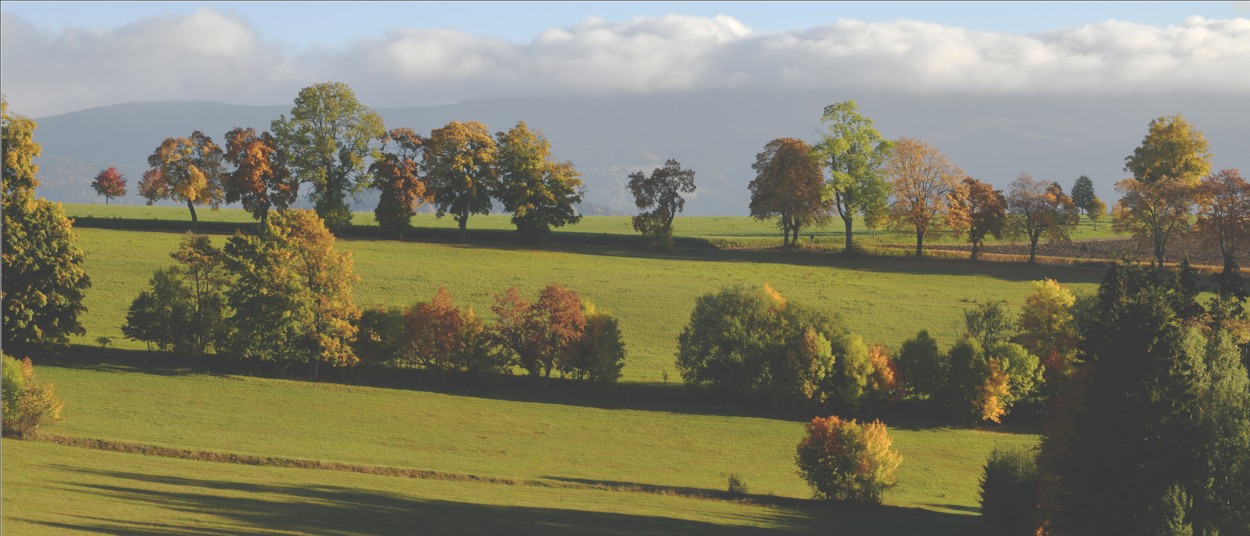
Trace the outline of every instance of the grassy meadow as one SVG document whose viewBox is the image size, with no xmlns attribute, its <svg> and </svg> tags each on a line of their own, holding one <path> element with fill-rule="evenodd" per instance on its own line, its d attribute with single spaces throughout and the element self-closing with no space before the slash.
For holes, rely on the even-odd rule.
<svg viewBox="0 0 1250 536">
<path fill-rule="evenodd" d="M 3 522 L 14 533 L 199 534 L 408 534 L 418 527 L 436 533 L 629 534 L 733 534 L 819 532 L 858 534 L 965 534 L 975 531 L 979 469 L 994 446 L 1034 446 L 1036 434 L 886 423 L 904 460 L 898 486 L 886 494 L 886 507 L 854 513 L 803 500 L 812 494 L 794 469 L 794 450 L 803 430 L 803 421 L 697 399 L 685 392 L 674 364 L 677 335 L 687 322 L 696 298 L 728 285 L 773 286 L 789 299 L 838 313 L 853 331 L 892 348 L 924 328 L 948 346 L 962 330 L 962 312 L 978 303 L 1000 300 L 1018 308 L 1035 280 L 1049 276 L 1079 291 L 1092 291 L 1104 270 L 1097 266 L 995 263 L 885 256 L 846 257 L 821 251 L 791 254 L 764 249 L 685 249 L 669 255 L 636 247 L 556 243 L 539 249 L 501 242 L 456 244 L 348 237 L 337 246 L 352 253 L 360 280 L 353 289 L 357 305 L 407 305 L 429 298 L 440 285 L 490 320 L 492 295 L 514 285 L 531 297 L 547 283 L 562 283 L 620 318 L 628 353 L 621 395 L 599 400 L 565 392 L 512 388 L 492 391 L 395 389 L 236 376 L 156 365 L 110 365 L 104 360 L 36 360 L 37 372 L 65 398 L 64 422 L 44 427 L 49 434 L 221 453 L 434 471 L 465 478 L 420 478 L 210 462 L 5 439 Z M 145 347 L 121 336 L 127 308 L 155 269 L 166 266 L 183 233 L 83 227 L 76 228 L 93 284 L 86 297 L 85 335 L 74 339 L 69 354 L 125 354 Z M 678 235 L 737 245 L 768 244 L 781 238 L 771 223 L 741 218 L 678 218 Z M 185 208 L 69 205 L 71 217 L 182 220 Z M 565 232 L 634 235 L 627 217 L 589 217 Z M 750 487 L 745 499 L 716 498 L 734 473 Z M 203 221 L 251 222 L 241 210 L 200 211 Z M 512 229 L 506 215 L 472 219 L 471 228 Z M 414 225 L 452 227 L 454 222 L 419 214 Z M 110 337 L 116 350 L 92 350 L 100 336 Z M 826 230 L 817 240 L 840 244 L 841 234 Z M 356 223 L 372 224 L 371 214 L 362 213 Z"/>
</svg>

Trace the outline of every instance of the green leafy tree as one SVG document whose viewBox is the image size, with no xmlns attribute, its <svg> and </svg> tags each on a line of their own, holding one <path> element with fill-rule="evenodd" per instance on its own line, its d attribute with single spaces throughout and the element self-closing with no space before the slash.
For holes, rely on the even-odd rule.
<svg viewBox="0 0 1250 536">
<path fill-rule="evenodd" d="M 369 168 L 373 178 L 372 186 L 380 191 L 378 207 L 374 211 L 376 221 L 383 230 L 394 236 L 401 236 L 410 229 L 411 218 L 419 206 L 431 200 L 432 196 L 427 187 L 426 180 L 422 175 L 421 167 L 425 141 L 411 129 L 401 128 L 392 130 L 382 137 L 382 147 L 378 157 Z"/>
<path fill-rule="evenodd" d="M 350 345 L 357 335 L 355 324 L 361 314 L 351 298 L 352 283 L 356 282 L 350 253 L 335 251 L 335 240 L 318 216 L 311 211 L 290 210 L 271 216 L 256 234 L 237 233 L 227 241 L 224 251 L 227 266 L 236 283 L 227 292 L 227 300 L 234 313 L 229 319 L 230 330 L 221 345 L 222 350 L 238 357 L 287 364 L 310 362 L 314 379 L 318 376 L 320 362 L 341 366 L 354 365 L 358 360 Z"/>
<path fill-rule="evenodd" d="M 1204 390 L 1203 338 L 1178 320 L 1175 307 L 1180 290 L 1174 278 L 1167 278 L 1141 267 L 1113 266 L 1104 278 L 1090 314 L 1080 314 L 1080 361 L 1069 401 L 1050 412 L 1053 425 L 1048 425 L 1043 447 L 1048 495 L 1046 499 L 1052 530 L 1063 534 L 1156 533 L 1157 526 L 1148 514 L 1171 485 L 1194 483 L 1200 471 L 1197 455 L 1207 447 L 1198 432 L 1203 411 L 1201 396 Z"/>
<path fill-rule="evenodd" d="M 1092 181 L 1087 175 L 1081 175 L 1074 183 L 1071 192 L 1071 198 L 1075 207 L 1081 211 L 1085 212 L 1089 212 L 1093 202 L 1096 197 Z"/>
<path fill-rule="evenodd" d="M 889 187 L 885 180 L 882 168 L 892 154 L 893 142 L 883 138 L 875 128 L 871 119 L 861 115 L 855 101 L 845 101 L 825 107 L 822 120 L 828 130 L 821 134 L 821 141 L 814 147 L 814 155 L 830 170 L 831 178 L 826 184 L 834 194 L 833 206 L 844 223 L 846 252 L 853 249 L 852 225 L 856 216 L 862 216 L 871 227 L 884 218 L 888 209 Z"/>
<path fill-rule="evenodd" d="M 351 223 L 351 212 L 346 200 L 347 196 L 359 193 L 368 181 L 366 161 L 375 153 L 371 143 L 384 135 L 384 126 L 381 117 L 359 102 L 349 86 L 341 82 L 326 82 L 303 88 L 296 98 L 289 117 L 285 114 L 270 124 L 279 149 L 288 157 L 288 164 L 300 182 L 310 184 L 309 198 L 314 202 L 317 213 L 331 229 L 340 229 Z"/>
<path fill-rule="evenodd" d="M 213 246 L 207 236 L 188 232 L 178 250 L 170 254 L 176 264 L 153 274 L 150 289 L 141 293 L 131 305 L 127 315 L 127 323 L 122 327 L 123 334 L 133 339 L 157 344 L 162 350 L 169 349 L 182 353 L 202 355 L 225 334 L 226 299 L 225 291 L 230 282 L 221 250 Z"/>
<path fill-rule="evenodd" d="M 3 162 L 1 212 L 4 224 L 0 228 L 0 252 L 3 276 L 0 280 L 0 301 L 3 305 L 3 346 L 11 350 L 34 344 L 67 342 L 69 335 L 81 335 L 86 333 L 78 316 L 87 309 L 83 306 L 84 293 L 91 283 L 83 267 L 84 254 L 77 244 L 72 225 L 60 205 L 35 196 L 38 166 L 33 161 L 42 148 L 33 140 L 36 124 L 32 119 L 9 114 L 6 101 L 0 100 Z"/>
<path fill-rule="evenodd" d="M 930 398 L 937 396 L 946 388 L 950 367 L 949 362 L 945 355 L 939 352 L 937 342 L 923 329 L 914 337 L 904 342 L 895 362 L 900 377 L 899 381 L 912 395 Z"/>
<path fill-rule="evenodd" d="M 1015 324 L 1009 314 L 1004 301 L 995 301 L 981 304 L 964 312 L 965 328 L 968 335 L 977 341 L 982 348 L 987 348 L 1010 339 L 1016 328 Z"/>
<path fill-rule="evenodd" d="M 823 177 L 818 163 L 812 156 L 811 148 L 803 141 L 792 138 L 778 138 L 769 142 L 751 167 L 756 171 L 756 177 L 747 185 L 751 193 L 750 213 L 753 218 L 760 220 L 777 218 L 779 227 L 783 230 L 783 247 L 788 250 L 797 245 L 801 228 L 808 226 L 821 226 L 828 222 L 832 208 L 832 200 L 823 195 Z"/>
<path fill-rule="evenodd" d="M 396 366 L 406 344 L 404 313 L 404 309 L 400 307 L 391 307 L 375 306 L 363 309 L 357 327 L 356 341 L 353 348 L 362 365 Z"/>
<path fill-rule="evenodd" d="M 558 162 L 551 159 L 550 144 L 540 131 L 531 131 L 523 120 L 508 132 L 496 132 L 498 183 L 498 197 L 506 210 L 513 213 L 512 221 L 523 238 L 532 242 L 540 243 L 545 241 L 551 228 L 577 223 L 581 218 L 576 209 L 576 204 L 580 203 L 585 191 L 579 174 L 570 162 Z"/>
<path fill-rule="evenodd" d="M 1250 377 L 1240 358 L 1244 350 L 1238 347 L 1234 333 L 1229 328 L 1231 323 L 1226 321 L 1214 324 L 1205 349 L 1205 369 L 1207 380 L 1199 398 L 1200 407 L 1204 408 L 1198 423 L 1198 439 L 1202 447 L 1196 452 L 1198 459 L 1197 476 L 1189 487 L 1194 500 L 1192 515 L 1196 532 L 1207 534 L 1233 534 L 1250 533 L 1250 425 Z M 1227 319 L 1229 315 L 1214 311 L 1217 316 Z"/>
<path fill-rule="evenodd" d="M 426 140 L 425 159 L 427 178 L 435 193 L 434 198 L 438 217 L 451 213 L 459 225 L 461 242 L 467 238 L 467 223 L 472 214 L 488 215 L 491 209 L 491 200 L 498 188 L 498 174 L 496 166 L 498 155 L 496 143 L 484 125 L 478 122 L 461 123 L 453 121 L 441 128 L 434 129 Z"/>
<path fill-rule="evenodd" d="M 1032 291 L 1026 298 L 1018 320 L 1019 332 L 1016 339 L 1028 352 L 1041 358 L 1046 368 L 1046 383 L 1054 384 L 1070 376 L 1075 365 L 1078 337 L 1074 316 L 1072 310 L 1076 302 L 1075 294 L 1054 280 L 1048 279 L 1032 282 Z"/>
<path fill-rule="evenodd" d="M 996 447 L 991 453 L 984 467 L 980 483 L 981 518 L 988 534 L 1007 536 L 1037 536 L 1040 524 L 1038 505 L 1039 474 L 1035 459 L 1031 453 L 1022 449 L 1005 449 Z"/>
<path fill-rule="evenodd" d="M 626 356 L 625 344 L 620 331 L 618 318 L 604 311 L 596 311 L 593 305 L 586 303 L 586 326 L 574 359 L 566 367 L 567 371 L 579 379 L 585 379 L 597 391 L 607 391 L 620 379 Z"/>
<path fill-rule="evenodd" d="M 186 203 L 191 215 L 193 229 L 198 222 L 195 205 L 218 207 L 224 198 L 223 179 L 225 175 L 224 152 L 211 138 L 199 131 L 195 131 L 187 138 L 166 138 L 148 158 L 149 171 L 143 176 L 145 184 L 141 184 L 140 191 L 150 205 L 160 198 Z"/>
<path fill-rule="evenodd" d="M 673 249 L 672 224 L 675 216 L 684 209 L 685 200 L 681 195 L 695 192 L 694 171 L 689 169 L 682 169 L 680 163 L 674 159 L 668 159 L 663 167 L 654 169 L 649 177 L 640 171 L 630 174 L 628 188 L 634 197 L 637 208 L 643 211 L 632 218 L 633 228 L 647 238 L 655 245 L 667 250 Z"/>
</svg>

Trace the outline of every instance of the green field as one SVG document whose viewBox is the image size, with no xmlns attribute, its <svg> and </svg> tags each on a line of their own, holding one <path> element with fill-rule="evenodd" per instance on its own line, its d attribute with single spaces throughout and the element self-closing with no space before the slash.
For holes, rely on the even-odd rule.
<svg viewBox="0 0 1250 536">
<path fill-rule="evenodd" d="M 701 248 L 663 254 L 636 247 L 558 243 L 538 249 L 496 241 L 456 244 L 350 238 L 337 243 L 353 254 L 360 281 L 353 292 L 359 305 L 406 305 L 429 298 L 440 285 L 489 319 L 492 295 L 514 285 L 530 296 L 547 283 L 562 283 L 620 318 L 627 345 L 626 388 L 608 400 L 514 386 L 482 391 L 393 389 L 223 375 L 159 365 L 110 365 L 88 360 L 36 361 L 39 372 L 66 399 L 65 422 L 44 428 L 50 434 L 202 451 L 441 472 L 459 478 L 409 478 L 325 470 L 241 465 L 5 440 L 3 524 L 15 533 L 198 534 L 406 534 L 424 528 L 433 533 L 632 534 L 708 534 L 813 531 L 854 534 L 966 534 L 975 531 L 979 469 L 994 446 L 1033 446 L 1036 434 L 888 424 L 903 459 L 899 485 L 886 495 L 886 507 L 868 512 L 841 511 L 813 502 L 792 461 L 803 421 L 702 400 L 684 390 L 674 365 L 675 341 L 698 297 L 727 285 L 774 286 L 788 298 L 840 314 L 852 331 L 893 348 L 922 328 L 949 346 L 961 330 L 963 310 L 996 299 L 1018 308 L 1034 280 L 1050 276 L 1080 291 L 1093 290 L 1104 269 L 1093 266 L 984 263 L 939 259 Z M 111 337 L 118 352 L 72 348 L 69 354 L 121 354 L 144 347 L 120 335 L 128 305 L 181 240 L 181 232 L 79 228 L 93 285 L 86 297 L 85 334 L 71 342 L 91 346 L 99 336 Z M 680 218 L 681 236 L 749 243 L 773 241 L 773 226 L 743 218 Z M 179 208 L 72 206 L 70 214 L 149 219 L 184 218 Z M 626 217 L 588 217 L 570 232 L 633 236 Z M 723 499 L 728 475 L 737 474 L 751 489 L 745 500 Z M 239 210 L 201 211 L 204 220 L 250 221 Z M 506 216 L 477 218 L 475 226 L 510 229 Z M 415 224 L 451 227 L 452 222 L 422 215 Z"/>
<path fill-rule="evenodd" d="M 243 467 L 5 441 L 5 483 L 8 490 L 34 488 L 39 491 L 5 494 L 4 516 L 42 523 L 66 523 L 67 512 L 44 512 L 65 491 L 85 495 L 84 503 L 103 509 L 113 501 L 127 504 L 107 519 L 113 522 L 165 519 L 154 512 L 179 506 L 163 503 L 164 487 L 203 487 L 196 500 L 217 504 L 223 494 L 263 502 L 294 488 L 339 485 L 344 496 L 381 490 L 412 496 L 410 500 L 471 498 L 475 508 L 493 505 L 526 510 L 547 494 L 572 510 L 740 524 L 788 529 L 814 521 L 848 529 L 879 515 L 843 514 L 824 520 L 828 513 L 778 512 L 798 507 L 767 506 L 701 499 L 706 506 L 691 505 L 687 493 L 724 490 L 727 475 L 737 473 L 766 504 L 774 497 L 805 498 L 810 493 L 793 468 L 793 450 L 802 432 L 802 422 L 738 415 L 696 405 L 671 407 L 639 400 L 632 409 L 594 407 L 552 393 L 552 402 L 189 373 L 174 369 L 135 369 L 100 365 L 80 367 L 41 366 L 40 372 L 66 398 L 65 422 L 45 428 L 50 433 L 202 450 L 432 470 L 451 473 L 575 484 L 646 487 L 662 493 L 618 492 L 612 501 L 605 490 L 550 489 L 467 482 L 434 482 L 308 470 Z M 968 522 L 959 515 L 975 510 L 979 466 L 994 445 L 1033 445 L 1036 436 L 968 430 L 895 428 L 895 444 L 904 457 L 899 486 L 888 495 L 888 504 L 949 515 L 903 516 L 888 526 L 916 528 L 908 520 L 954 527 Z M 259 479 L 268 486 L 244 486 Z M 186 522 L 210 522 L 200 516 Z M 28 449 L 38 456 L 21 456 Z"/>
<path fill-rule="evenodd" d="M 548 283 L 564 284 L 620 318 L 628 352 L 625 381 L 679 381 L 674 364 L 677 336 L 688 320 L 697 297 L 728 285 L 761 286 L 767 282 L 790 299 L 839 313 L 851 329 L 871 341 L 896 346 L 922 329 L 927 329 L 944 344 L 951 344 L 962 328 L 962 312 L 977 303 L 1003 299 L 1014 307 L 1022 303 L 1033 281 L 1049 276 L 1077 290 L 1091 290 L 1102 275 L 1101 267 L 983 263 L 974 265 L 965 261 L 898 257 L 868 257 L 848 259 L 828 254 L 787 255 L 774 252 L 736 251 L 699 251 L 669 255 L 649 254 L 646 250 L 574 245 L 536 250 L 517 246 L 441 244 L 343 238 L 337 244 L 354 255 L 356 272 L 361 278 L 354 291 L 357 305 L 408 305 L 429 299 L 440 286 L 446 286 L 459 303 L 469 305 L 489 319 L 493 295 L 515 285 L 530 297 Z M 129 303 L 146 287 L 152 271 L 171 263 L 168 256 L 182 239 L 180 233 L 108 230 L 85 228 L 78 230 L 93 284 L 87 295 L 86 334 L 75 341 L 90 345 L 99 336 L 111 337 L 119 348 L 143 348 L 141 343 L 123 340 L 121 330 Z"/>
</svg>

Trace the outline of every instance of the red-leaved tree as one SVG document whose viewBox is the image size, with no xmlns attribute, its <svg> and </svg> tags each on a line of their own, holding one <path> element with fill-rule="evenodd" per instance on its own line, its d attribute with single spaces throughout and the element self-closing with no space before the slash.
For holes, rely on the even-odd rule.
<svg viewBox="0 0 1250 536">
<path fill-rule="evenodd" d="M 94 179 L 91 186 L 98 194 L 106 198 L 106 206 L 112 198 L 123 197 L 126 193 L 126 180 L 122 174 L 114 167 L 110 167 L 100 172 Z"/>
</svg>

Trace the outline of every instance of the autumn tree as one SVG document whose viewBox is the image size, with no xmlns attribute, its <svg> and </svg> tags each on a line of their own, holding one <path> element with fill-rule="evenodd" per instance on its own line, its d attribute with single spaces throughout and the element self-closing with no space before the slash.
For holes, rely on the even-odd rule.
<svg viewBox="0 0 1250 536">
<path fill-rule="evenodd" d="M 1235 259 L 1239 250 L 1250 238 L 1250 183 L 1243 179 L 1237 169 L 1226 169 L 1213 174 L 1203 179 L 1198 188 L 1198 216 L 1196 228 L 1207 244 L 1215 246 L 1220 252 L 1223 262 L 1223 270 L 1226 275 L 1240 271 Z"/>
<path fill-rule="evenodd" d="M 504 294 L 496 296 L 492 310 L 498 317 L 494 330 L 500 346 L 532 377 L 541 378 L 544 385 L 551 373 L 563 364 L 574 362 L 586 325 L 586 319 L 579 293 L 553 283 L 541 289 L 537 302 L 528 302 L 523 299 L 515 287 L 509 288 Z"/>
<path fill-rule="evenodd" d="M 270 209 L 285 210 L 296 201 L 299 184 L 293 177 L 288 165 L 286 155 L 279 146 L 276 138 L 269 131 L 258 134 L 253 128 L 234 128 L 226 134 L 225 161 L 234 166 L 234 171 L 224 175 L 222 183 L 226 203 L 240 202 L 244 208 L 263 223 L 267 221 Z"/>
<path fill-rule="evenodd" d="M 872 120 L 859 114 L 855 101 L 845 101 L 825 107 L 822 119 L 827 128 L 814 150 L 814 155 L 829 169 L 831 176 L 827 184 L 834 193 L 833 207 L 844 222 L 846 252 L 853 249 L 852 225 L 856 216 L 862 216 L 870 227 L 883 218 L 888 209 L 889 187 L 885 181 L 882 166 L 889 160 L 893 147 L 892 142 L 883 138 L 875 128 Z"/>
<path fill-rule="evenodd" d="M 371 144 L 384 134 L 383 120 L 374 111 L 360 103 L 349 86 L 341 82 L 326 82 L 303 88 L 296 97 L 289 117 L 284 114 L 270 124 L 279 149 L 288 157 L 288 164 L 300 183 L 310 184 L 309 198 L 314 202 L 317 213 L 330 229 L 339 229 L 351 223 L 351 212 L 346 200 L 347 196 L 359 193 L 368 182 L 366 162 L 375 152 Z"/>
<path fill-rule="evenodd" d="M 827 222 L 830 216 L 832 200 L 823 196 L 823 178 L 818 162 L 813 158 L 810 147 L 803 141 L 793 138 L 778 138 L 769 142 L 761 153 L 757 154 L 756 161 L 752 166 L 758 175 L 748 185 L 751 194 L 750 215 L 759 220 L 778 218 L 778 223 L 783 231 L 783 247 L 788 250 L 797 245 L 801 228 L 809 225 L 820 226 Z"/>
<path fill-rule="evenodd" d="M 256 234 L 237 233 L 227 241 L 224 250 L 226 265 L 236 282 L 227 292 L 227 300 L 234 313 L 229 319 L 231 328 L 220 346 L 223 351 L 242 358 L 289 363 L 311 363 L 314 379 L 318 376 L 320 363 L 342 366 L 355 364 L 358 360 L 350 345 L 356 334 L 355 323 L 361 312 L 352 302 L 351 289 L 356 278 L 350 253 L 336 251 L 334 237 L 315 213 L 304 210 L 288 210 L 272 215 Z"/>
<path fill-rule="evenodd" d="M 126 193 L 126 178 L 114 167 L 110 167 L 95 176 L 91 186 L 98 194 L 106 198 L 106 206 L 112 198 L 123 197 Z"/>
<path fill-rule="evenodd" d="M 496 164 L 498 156 L 497 147 L 486 126 L 476 121 L 463 123 L 453 121 L 441 128 L 434 129 L 426 141 L 424 161 L 429 184 L 434 190 L 434 201 L 438 217 L 451 213 L 460 227 L 460 241 L 467 238 L 467 224 L 471 214 L 487 215 L 491 209 L 491 199 L 496 193 L 498 182 Z"/>
<path fill-rule="evenodd" d="M 1183 180 L 1164 176 L 1151 184 L 1135 179 L 1126 179 L 1116 183 L 1116 190 L 1122 196 L 1113 209 L 1113 229 L 1118 232 L 1127 232 L 1152 244 L 1155 265 L 1162 269 L 1168 242 L 1190 228 L 1193 209 L 1195 188 Z"/>
<path fill-rule="evenodd" d="M 1176 179 L 1190 186 L 1196 185 L 1200 178 L 1211 172 L 1211 159 L 1208 143 L 1203 134 L 1179 115 L 1161 116 L 1150 122 L 1147 134 L 1132 154 L 1126 157 L 1124 171 L 1130 172 L 1133 178 L 1145 184 L 1154 184 L 1166 178 Z"/>
<path fill-rule="evenodd" d="M 7 101 L 0 99 L 0 124 L 2 132 L 3 171 L 0 175 L 0 213 L 4 217 L 0 229 L 0 254 L 3 258 L 0 281 L 0 301 L 3 311 L 3 347 L 10 350 L 32 344 L 68 342 L 68 336 L 86 333 L 78 317 L 87 309 L 83 305 L 84 293 L 91 283 L 83 267 L 84 254 L 77 244 L 71 221 L 65 215 L 61 205 L 36 196 L 38 166 L 33 162 L 42 149 L 33 139 L 36 124 L 32 119 L 8 113 Z"/>
<path fill-rule="evenodd" d="M 1069 231 L 1076 209 L 1071 200 L 1057 183 L 1038 180 L 1026 173 L 1021 173 L 1016 180 L 1012 182 L 1008 196 L 1008 220 L 1007 231 L 1010 236 L 1026 238 L 1030 244 L 1029 263 L 1036 262 L 1037 244 L 1044 235 L 1052 242 L 1061 242 L 1069 240 Z"/>
<path fill-rule="evenodd" d="M 988 184 L 970 177 L 965 177 L 956 189 L 950 210 L 950 222 L 955 229 L 966 231 L 968 241 L 971 245 L 971 260 L 978 260 L 983 241 L 990 236 L 1001 240 L 1006 225 L 1008 201 L 1000 190 L 995 190 Z"/>
<path fill-rule="evenodd" d="M 1155 118 L 1148 126 L 1148 132 L 1139 146 L 1125 160 L 1124 170 L 1132 174 L 1132 178 L 1117 183 L 1116 190 L 1122 195 L 1114 210 L 1116 231 L 1130 233 L 1153 244 L 1156 265 L 1162 268 L 1167 242 L 1179 233 L 1189 229 L 1195 190 L 1201 178 L 1211 171 L 1211 156 L 1203 134 L 1178 115 Z"/>
<path fill-rule="evenodd" d="M 459 368 L 465 357 L 465 340 L 462 334 L 465 327 L 465 319 L 463 314 L 453 303 L 451 294 L 441 286 L 432 299 L 428 302 L 420 303 L 404 312 L 404 320 L 406 331 L 404 354 L 407 359 L 427 369 L 435 372 L 441 380 L 446 374 Z"/>
<path fill-rule="evenodd" d="M 689 169 L 682 169 L 680 163 L 674 159 L 668 159 L 663 167 L 655 168 L 649 176 L 640 171 L 629 174 L 628 187 L 635 200 L 636 207 L 643 211 L 632 218 L 633 228 L 656 245 L 670 251 L 673 247 L 672 232 L 672 224 L 675 216 L 684 209 L 685 200 L 681 195 L 695 192 L 694 171 Z"/>
<path fill-rule="evenodd" d="M 162 198 L 185 203 L 191 215 L 193 230 L 198 222 L 195 205 L 218 207 L 224 198 L 222 181 L 225 174 L 223 150 L 206 135 L 199 131 L 194 131 L 189 137 L 175 138 L 166 138 L 148 158 L 149 170 L 140 186 L 140 193 L 146 197 L 149 205 Z"/>
<path fill-rule="evenodd" d="M 1107 206 L 1101 199 L 1095 196 L 1085 210 L 1086 216 L 1090 219 L 1093 224 L 1095 229 L 1097 229 L 1098 221 L 1106 215 L 1107 211 Z"/>
<path fill-rule="evenodd" d="M 368 170 L 372 175 L 372 186 L 380 191 L 379 202 L 374 212 L 376 221 L 383 230 L 395 236 L 400 236 L 410 228 L 411 218 L 418 207 L 432 199 L 432 192 L 428 191 L 425 177 L 422 176 L 421 165 L 426 141 L 409 128 L 398 128 L 390 131 L 382 137 L 379 155 Z"/>
<path fill-rule="evenodd" d="M 1047 384 L 1055 384 L 1071 375 L 1075 364 L 1078 336 L 1072 309 L 1076 301 L 1075 295 L 1052 278 L 1032 282 L 1032 291 L 1026 298 L 1017 324 L 1019 331 L 1016 340 L 1027 350 L 1040 358 L 1045 366 L 1045 380 Z"/>
<path fill-rule="evenodd" d="M 909 138 L 901 138 L 895 142 L 893 157 L 885 165 L 886 176 L 890 179 L 893 202 L 890 208 L 890 220 L 895 227 L 914 230 L 916 237 L 916 257 L 922 256 L 924 238 L 930 231 L 943 227 L 951 206 L 951 199 L 964 173 L 935 147 L 922 141 Z"/>
<path fill-rule="evenodd" d="M 857 504 L 881 504 L 885 491 L 896 485 L 898 469 L 903 460 L 900 454 L 892 448 L 892 441 L 884 424 L 879 421 L 860 424 L 853 419 L 845 420 L 834 415 L 827 418 L 816 417 L 806 425 L 806 433 L 796 448 L 796 463 L 800 473 L 821 499 Z"/>
<path fill-rule="evenodd" d="M 20 437 L 36 432 L 41 423 L 60 421 L 63 401 L 55 392 L 55 386 L 49 383 L 45 384 L 35 375 L 33 364 L 29 358 L 19 360 L 9 355 L 0 355 L 2 363 L 3 381 L 0 390 L 2 401 L 2 427 L 4 435 Z"/>
<path fill-rule="evenodd" d="M 523 238 L 529 241 L 541 243 L 546 240 L 551 228 L 577 223 L 581 218 L 576 209 L 585 192 L 580 176 L 571 163 L 552 160 L 549 141 L 538 131 L 530 130 L 522 120 L 508 132 L 496 132 L 498 183 L 497 196 L 505 210 L 513 213 L 512 221 Z"/>
</svg>

